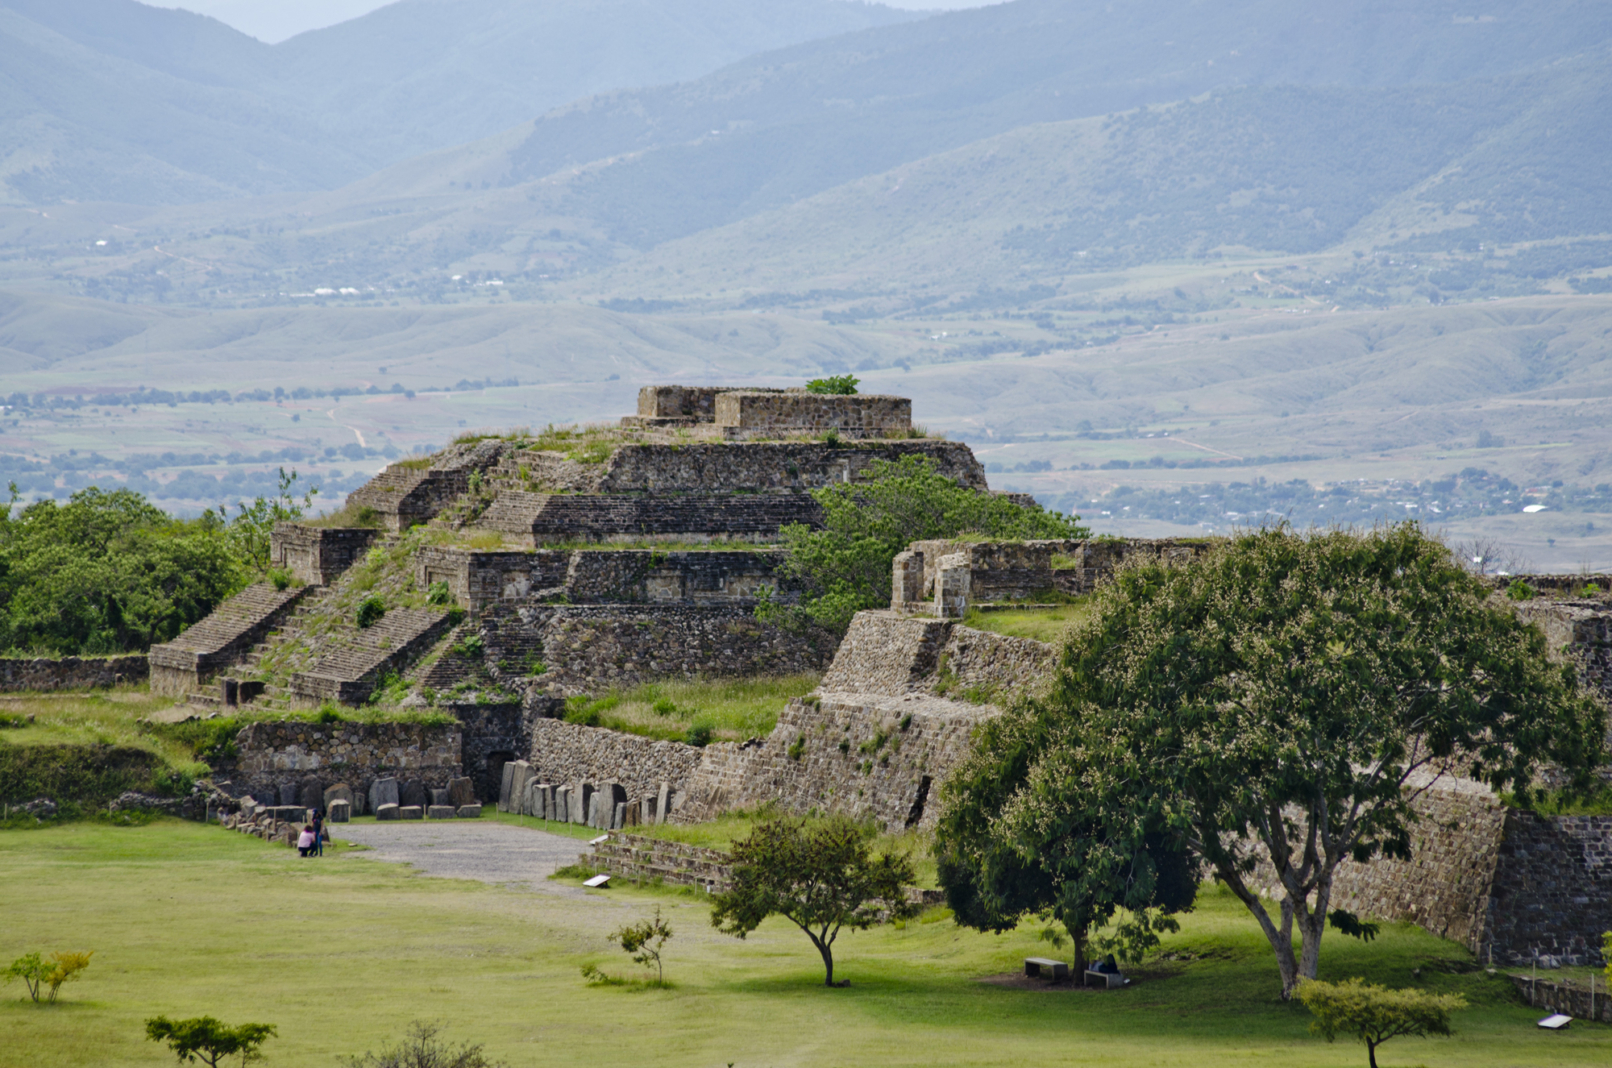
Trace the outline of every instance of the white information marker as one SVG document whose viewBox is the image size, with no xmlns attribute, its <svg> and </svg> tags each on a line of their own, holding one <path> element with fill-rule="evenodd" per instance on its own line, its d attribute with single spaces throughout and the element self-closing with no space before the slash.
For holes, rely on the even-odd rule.
<svg viewBox="0 0 1612 1068">
<path fill-rule="evenodd" d="M 601 873 L 590 878 L 583 883 L 584 887 L 597 888 L 601 888 L 606 887 L 610 879 L 610 875 Z M 1540 1026 L 1546 1026 L 1543 1022 Z"/>
<path fill-rule="evenodd" d="M 593 839 L 588 842 L 589 845 L 598 845 L 609 841 L 610 837 L 607 833 Z"/>
<path fill-rule="evenodd" d="M 1572 1021 L 1572 1017 L 1560 1014 L 1554 1014 L 1538 1021 L 1538 1027 L 1542 1029 L 1558 1030 L 1567 1028 Z"/>
</svg>

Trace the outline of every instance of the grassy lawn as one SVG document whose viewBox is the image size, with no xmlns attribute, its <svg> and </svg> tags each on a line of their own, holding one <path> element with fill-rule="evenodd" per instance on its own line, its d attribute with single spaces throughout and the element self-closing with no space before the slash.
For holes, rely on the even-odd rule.
<svg viewBox="0 0 1612 1068">
<path fill-rule="evenodd" d="M 94 949 L 86 978 L 65 988 L 59 1005 L 36 1008 L 12 985 L 0 1001 L 0 1066 L 172 1065 L 172 1054 L 143 1039 L 143 1019 L 159 1014 L 273 1023 L 281 1034 L 266 1045 L 267 1065 L 329 1066 L 397 1036 L 414 1019 L 442 1021 L 449 1039 L 486 1042 L 489 1053 L 519 1068 L 560 1063 L 650 1065 L 969 1065 L 1085 1062 L 1167 1066 L 1364 1065 L 1362 1047 L 1313 1038 L 1303 1008 L 1278 1002 L 1271 956 L 1244 912 L 1213 889 L 1165 948 L 1182 959 L 1142 968 L 1133 987 L 1114 993 L 1009 989 L 977 980 L 1017 970 L 1023 956 L 1049 949 L 1028 930 L 997 937 L 967 932 L 945 920 L 843 936 L 836 971 L 854 983 L 849 989 L 825 990 L 815 954 L 801 934 L 776 919 L 742 942 L 714 933 L 701 902 L 687 895 L 624 889 L 560 897 L 428 877 L 342 849 L 314 861 L 219 828 L 165 821 L 124 829 L 89 823 L 0 834 L 0 893 L 6 903 L 0 959 L 35 950 Z M 1397 1040 L 1383 1049 L 1384 1065 L 1603 1065 L 1612 1060 L 1612 1029 L 1577 1022 L 1568 1033 L 1542 1033 L 1504 980 L 1471 970 L 1467 953 L 1407 925 L 1391 925 L 1369 946 L 1329 935 L 1322 974 L 1410 985 L 1410 968 L 1422 966 L 1422 986 L 1469 996 L 1453 1040 Z M 579 970 L 590 963 L 620 975 L 635 970 L 607 935 L 659 904 L 676 930 L 665 956 L 671 991 L 587 986 Z"/>
<path fill-rule="evenodd" d="M 1081 600 L 1073 603 L 1031 608 L 982 611 L 975 609 L 968 611 L 964 621 L 968 627 L 1014 637 L 1028 638 L 1054 644 L 1059 642 L 1071 624 L 1086 617 L 1090 611 L 1089 602 Z"/>
<path fill-rule="evenodd" d="M 819 677 L 813 673 L 787 676 L 646 683 L 624 691 L 611 691 L 595 699 L 575 698 L 568 708 L 568 718 L 598 716 L 594 725 L 663 740 L 685 740 L 691 727 L 701 725 L 710 728 L 712 741 L 743 741 L 771 733 L 778 716 L 790 698 L 806 694 L 816 687 Z"/>
</svg>

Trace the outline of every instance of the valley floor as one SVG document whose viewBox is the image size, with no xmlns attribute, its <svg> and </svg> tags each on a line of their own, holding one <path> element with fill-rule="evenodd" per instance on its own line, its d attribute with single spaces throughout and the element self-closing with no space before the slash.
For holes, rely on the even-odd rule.
<svg viewBox="0 0 1612 1068">
<path fill-rule="evenodd" d="M 317 859 L 213 827 L 163 820 L 138 828 L 89 823 L 0 832 L 0 894 L 7 903 L 0 952 L 6 960 L 31 950 L 94 949 L 90 970 L 51 1007 L 33 1006 L 12 985 L 0 1003 L 0 1067 L 171 1064 L 172 1054 L 143 1038 L 143 1020 L 159 1014 L 273 1023 L 280 1032 L 265 1048 L 268 1066 L 330 1065 L 399 1037 L 412 1020 L 438 1021 L 449 1041 L 485 1042 L 489 1054 L 514 1066 L 567 1063 L 666 1065 L 902 1065 L 1102 1062 L 1129 1065 L 1363 1064 L 1365 1050 L 1344 1041 L 1331 1046 L 1310 1034 L 1304 1009 L 1277 1001 L 1274 967 L 1251 920 L 1227 895 L 1210 888 L 1164 949 L 1177 960 L 1148 963 L 1130 989 L 1110 994 L 1017 989 L 978 980 L 1017 971 L 1023 957 L 1050 949 L 1029 926 L 1007 936 L 976 935 L 933 912 L 921 922 L 842 937 L 836 959 L 850 989 L 825 990 L 816 956 L 800 933 L 776 919 L 742 942 L 715 933 L 702 900 L 687 894 L 624 888 L 561 895 L 423 875 L 344 845 Z M 1567 1033 L 1543 1033 L 1503 979 L 1486 977 L 1460 948 L 1406 925 L 1391 925 L 1370 945 L 1329 936 L 1323 977 L 1360 975 L 1398 987 L 1412 984 L 1465 993 L 1471 1000 L 1450 1040 L 1398 1040 L 1383 1050 L 1385 1063 L 1599 1065 L 1612 1058 L 1612 1028 L 1577 1023 Z M 668 913 L 675 933 L 666 953 L 668 991 L 588 986 L 580 974 L 584 964 L 627 975 L 635 969 L 609 941 L 608 932 L 658 907 Z"/>
</svg>

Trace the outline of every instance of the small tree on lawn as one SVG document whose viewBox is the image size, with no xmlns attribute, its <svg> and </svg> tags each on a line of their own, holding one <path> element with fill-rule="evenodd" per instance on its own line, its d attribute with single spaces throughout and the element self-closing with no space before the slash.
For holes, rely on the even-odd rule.
<svg viewBox="0 0 1612 1068">
<path fill-rule="evenodd" d="M 416 1021 L 410 1025 L 407 1038 L 379 1052 L 366 1052 L 363 1056 L 342 1058 L 347 1068 L 504 1068 L 504 1062 L 488 1060 L 483 1044 L 464 1043 L 455 1048 L 437 1037 L 441 1030 L 440 1025 Z"/>
<path fill-rule="evenodd" d="M 147 1038 L 152 1041 L 166 1042 L 181 1063 L 198 1061 L 216 1068 L 223 1058 L 239 1054 L 243 1065 L 262 1056 L 259 1048 L 278 1032 L 273 1025 L 249 1023 L 231 1027 L 212 1017 L 170 1020 L 163 1015 L 146 1021 Z"/>
<path fill-rule="evenodd" d="M 772 819 L 758 825 L 748 838 L 733 846 L 733 887 L 714 898 L 712 924 L 724 932 L 743 938 L 771 915 L 780 914 L 798 926 L 818 949 L 825 967 L 825 986 L 846 985 L 834 983 L 833 945 L 842 928 L 866 928 L 889 919 L 907 919 L 921 910 L 906 899 L 904 887 L 915 878 L 909 857 L 896 854 L 872 855 L 868 832 L 842 815 L 810 823 L 798 818 Z"/>
<path fill-rule="evenodd" d="M 1370 1068 L 1377 1068 L 1375 1052 L 1377 1046 L 1394 1037 L 1422 1037 L 1451 1034 L 1450 1013 L 1468 1005 L 1461 995 L 1439 995 L 1412 989 L 1393 990 L 1355 978 L 1340 984 L 1309 980 L 1300 984 L 1296 994 L 1315 1017 L 1311 1029 L 1331 1042 L 1340 1034 L 1354 1036 L 1367 1044 Z"/>
<path fill-rule="evenodd" d="M 1603 750 L 1605 711 L 1583 690 L 1572 666 L 1551 661 L 1542 631 L 1521 621 L 1451 558 L 1446 547 L 1407 524 L 1363 535 L 1336 532 L 1304 537 L 1280 527 L 1232 539 L 1193 563 L 1142 562 L 1123 569 L 1093 596 L 1093 614 L 1071 634 L 1050 692 L 1011 711 L 985 731 L 980 761 L 996 765 L 959 783 L 985 822 L 975 833 L 997 839 L 1002 855 L 1028 859 L 1052 847 L 1079 861 L 1091 850 L 1106 870 L 1154 832 L 1182 840 L 1255 916 L 1276 957 L 1285 998 L 1316 972 L 1336 871 L 1346 859 L 1409 858 L 1415 799 L 1453 769 L 1526 799 L 1535 764 L 1554 762 L 1571 792 L 1589 789 Z M 1269 863 L 1279 910 L 1274 918 L 1251 877 L 1260 863 Z M 1370 928 L 1332 909 L 1337 927 L 1364 935 Z"/>
<path fill-rule="evenodd" d="M 43 995 L 46 1002 L 55 1002 L 62 984 L 79 978 L 88 966 L 94 951 L 82 952 L 54 952 L 47 961 L 36 951 L 15 960 L 4 973 L 5 980 L 22 979 L 32 1000 L 37 1003 Z"/>
<path fill-rule="evenodd" d="M 624 951 L 630 954 L 635 962 L 646 966 L 652 962 L 657 970 L 657 982 L 663 981 L 661 950 L 673 934 L 671 927 L 663 918 L 658 905 L 652 918 L 623 927 L 612 933 L 611 938 L 619 943 Z"/>
</svg>

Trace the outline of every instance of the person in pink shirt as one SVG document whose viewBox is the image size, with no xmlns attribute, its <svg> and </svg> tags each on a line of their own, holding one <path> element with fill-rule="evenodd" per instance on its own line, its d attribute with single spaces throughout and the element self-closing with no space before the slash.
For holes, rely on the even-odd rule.
<svg viewBox="0 0 1612 1068">
<path fill-rule="evenodd" d="M 307 824 L 299 836 L 297 844 L 300 856 L 305 857 L 309 856 L 315 843 L 316 836 L 312 824 Z"/>
</svg>

